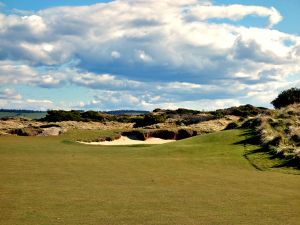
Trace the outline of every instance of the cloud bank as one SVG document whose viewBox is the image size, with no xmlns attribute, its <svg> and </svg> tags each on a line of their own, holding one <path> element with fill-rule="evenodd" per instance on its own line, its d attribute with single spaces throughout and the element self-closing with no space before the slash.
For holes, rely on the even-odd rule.
<svg viewBox="0 0 300 225">
<path fill-rule="evenodd" d="M 294 75 L 300 72 L 300 37 L 275 30 L 273 27 L 283 19 L 280 13 L 273 7 L 238 5 L 215 5 L 210 1 L 186 0 L 166 0 L 162 1 L 146 0 L 119 0 L 111 2 L 79 7 L 70 6 L 45 9 L 25 16 L 17 13 L 0 14 L 0 88 L 6 91 L 6 86 L 25 85 L 32 87 L 33 91 L 39 87 L 56 90 L 57 87 L 71 86 L 75 89 L 79 86 L 92 91 L 90 99 L 79 100 L 75 107 L 107 109 L 126 108 L 145 108 L 149 109 L 161 106 L 204 108 L 234 105 L 249 102 L 256 104 L 266 105 L 278 91 L 291 86 L 299 85 L 299 79 Z M 266 27 L 248 27 L 240 25 L 237 22 L 250 16 L 258 16 L 266 19 Z M 55 105 L 55 101 L 49 96 L 49 100 Z M 230 23 L 226 20 L 236 21 L 237 23 Z M 51 107 L 47 101 L 46 107 Z M 220 19 L 217 22 L 211 19 Z"/>
</svg>

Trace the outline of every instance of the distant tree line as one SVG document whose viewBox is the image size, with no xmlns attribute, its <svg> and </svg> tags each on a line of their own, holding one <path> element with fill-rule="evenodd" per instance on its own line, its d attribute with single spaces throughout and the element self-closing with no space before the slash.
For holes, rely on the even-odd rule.
<svg viewBox="0 0 300 225">
<path fill-rule="evenodd" d="M 51 122 L 72 121 L 76 121 L 91 122 L 89 121 L 98 122 L 103 122 L 114 121 L 126 123 L 135 123 L 134 127 L 140 127 L 152 125 L 158 123 L 162 123 L 166 121 L 166 115 L 155 115 L 150 113 L 143 115 L 111 115 L 95 111 L 87 111 L 85 112 L 73 110 L 69 111 L 59 110 L 48 110 L 46 116 L 40 120 L 43 121 Z"/>
<path fill-rule="evenodd" d="M 87 122 L 90 121 L 101 122 L 106 121 L 106 117 L 108 117 L 101 113 L 94 111 L 88 111 L 84 112 L 75 110 L 68 111 L 60 110 L 48 110 L 47 113 L 47 115 L 43 118 L 40 120 L 50 122 L 70 121 L 83 121 Z"/>
<path fill-rule="evenodd" d="M 0 109 L 0 112 L 4 112 L 17 113 L 41 113 L 46 111 L 31 110 L 17 109 L 16 109 Z"/>
<path fill-rule="evenodd" d="M 73 110 L 69 111 L 61 110 L 47 110 L 47 115 L 43 118 L 40 120 L 50 122 L 72 121 L 80 121 L 87 122 L 91 121 L 96 122 L 103 122 L 114 121 L 128 123 L 134 123 L 141 118 L 143 118 L 143 116 L 139 115 L 112 115 L 105 113 L 94 111 L 83 111 Z"/>
<path fill-rule="evenodd" d="M 179 108 L 175 110 L 165 109 L 163 109 L 157 108 L 152 111 L 155 113 L 164 113 L 168 115 L 173 114 L 181 115 L 192 114 L 194 115 L 199 113 L 202 111 L 187 109 L 183 108 Z"/>
<path fill-rule="evenodd" d="M 111 111 L 104 111 L 102 112 L 108 114 L 113 115 L 139 115 L 148 114 L 149 112 L 150 111 L 138 110 L 115 110 Z"/>
</svg>

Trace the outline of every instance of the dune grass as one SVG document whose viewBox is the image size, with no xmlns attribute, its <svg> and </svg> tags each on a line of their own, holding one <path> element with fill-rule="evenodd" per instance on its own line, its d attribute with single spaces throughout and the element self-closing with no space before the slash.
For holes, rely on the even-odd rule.
<svg viewBox="0 0 300 225">
<path fill-rule="evenodd" d="M 246 138 L 241 130 L 231 130 L 196 137 L 163 145 L 153 146 L 88 146 L 75 143 L 76 139 L 93 138 L 102 132 L 71 132 L 59 137 L 0 137 L 0 225 L 54 225 L 58 224 L 71 225 L 156 225 L 233 224 L 294 225 L 299 223 L 300 217 L 300 176 L 273 171 L 259 171 L 244 156 L 246 150 L 255 150 L 257 146 L 238 144 Z"/>
</svg>

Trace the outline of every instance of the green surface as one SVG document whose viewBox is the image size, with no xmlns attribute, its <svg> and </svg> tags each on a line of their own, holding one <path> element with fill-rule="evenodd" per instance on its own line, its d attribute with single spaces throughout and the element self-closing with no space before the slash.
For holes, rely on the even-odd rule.
<svg viewBox="0 0 300 225">
<path fill-rule="evenodd" d="M 57 224 L 72 225 L 120 225 L 124 224 L 133 225 L 164 225 L 222 224 L 297 225 L 300 220 L 300 176 L 276 171 L 262 171 L 255 169 L 244 156 L 245 147 L 241 144 L 234 144 L 245 139 L 240 130 L 232 130 L 192 138 L 159 146 L 142 146 L 120 147 L 88 146 L 71 142 L 79 138 L 93 138 L 98 133 L 73 132 L 60 137 L 0 137 L 0 225 L 53 225 Z M 255 146 L 246 145 L 247 150 L 255 149 Z"/>
</svg>

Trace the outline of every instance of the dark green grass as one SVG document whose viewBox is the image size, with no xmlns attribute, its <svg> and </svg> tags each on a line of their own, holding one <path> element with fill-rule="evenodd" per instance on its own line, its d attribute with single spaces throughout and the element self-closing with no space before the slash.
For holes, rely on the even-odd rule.
<svg viewBox="0 0 300 225">
<path fill-rule="evenodd" d="M 0 137 L 0 225 L 53 225 L 57 224 L 72 225 L 119 225 L 123 224 L 134 225 L 161 225 L 226 224 L 297 225 L 300 219 L 300 176 L 272 171 L 261 171 L 254 168 L 244 156 L 244 144 L 236 144 L 244 139 L 242 131 L 232 130 L 197 137 L 159 146 L 139 146 L 123 147 L 87 146 L 72 142 L 78 138 L 93 138 L 96 133 L 73 132 L 60 137 Z M 248 145 L 248 151 L 257 147 Z"/>
</svg>

